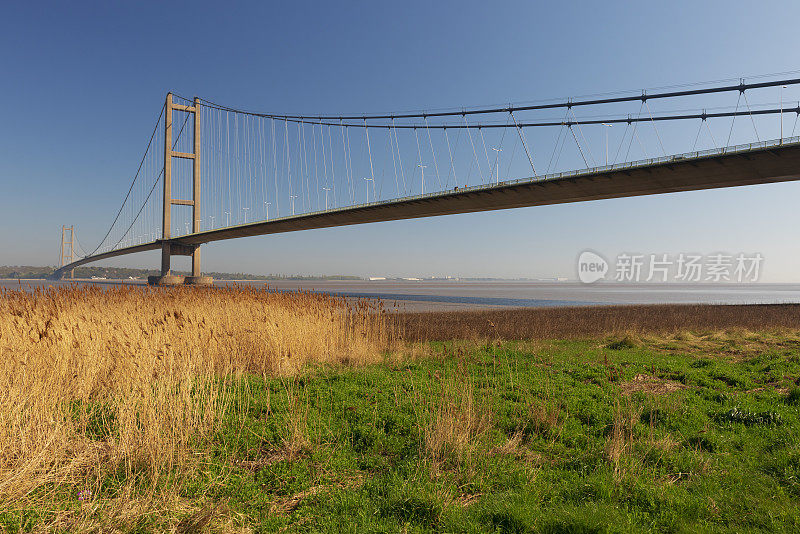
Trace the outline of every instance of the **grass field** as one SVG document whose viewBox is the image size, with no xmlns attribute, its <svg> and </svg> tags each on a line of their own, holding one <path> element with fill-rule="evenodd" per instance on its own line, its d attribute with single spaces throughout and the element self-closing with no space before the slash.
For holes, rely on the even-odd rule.
<svg viewBox="0 0 800 534">
<path fill-rule="evenodd" d="M 794 532 L 800 529 L 800 329 L 681 329 L 671 333 L 596 334 L 570 339 L 398 341 L 392 322 L 379 309 L 306 294 L 275 296 L 260 293 L 156 292 L 144 298 L 139 292 L 117 291 L 10 297 L 0 301 L 1 381 L 0 528 L 10 531 L 429 532 Z M 161 338 L 133 327 L 158 323 Z M 208 330 L 228 341 L 216 345 Z M 182 336 L 164 353 L 168 338 Z"/>
</svg>

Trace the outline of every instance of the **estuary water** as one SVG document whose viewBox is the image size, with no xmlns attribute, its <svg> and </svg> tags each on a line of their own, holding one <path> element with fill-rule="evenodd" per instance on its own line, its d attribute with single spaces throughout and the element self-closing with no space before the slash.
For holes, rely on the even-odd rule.
<svg viewBox="0 0 800 534">
<path fill-rule="evenodd" d="M 276 290 L 308 290 L 339 295 L 350 298 L 380 298 L 391 309 L 402 311 L 418 311 L 532 307 L 684 303 L 731 304 L 800 303 L 800 284 L 627 284 L 602 282 L 590 285 L 577 282 L 504 281 L 404 280 L 369 281 L 365 280 L 330 281 L 281 281 L 217 281 L 214 286 L 224 287 L 233 285 L 267 287 Z M 115 280 L 50 281 L 43 280 L 0 280 L 0 288 L 31 290 L 73 284 L 107 287 L 115 285 L 143 285 L 144 281 Z"/>
</svg>

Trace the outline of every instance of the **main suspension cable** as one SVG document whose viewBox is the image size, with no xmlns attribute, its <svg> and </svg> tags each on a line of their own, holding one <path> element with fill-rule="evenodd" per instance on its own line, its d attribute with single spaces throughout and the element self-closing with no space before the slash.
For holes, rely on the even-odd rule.
<svg viewBox="0 0 800 534">
<path fill-rule="evenodd" d="M 133 226 L 150 198 L 156 186 L 164 175 L 164 170 L 163 166 L 162 169 L 150 190 L 142 205 L 131 223 L 122 236 L 111 248 L 112 251 L 120 243 L 121 243 Z M 180 139 L 185 126 L 188 120 L 189 114 L 187 113 L 177 137 L 173 143 L 172 150 L 174 150 L 177 144 Z"/>
<path fill-rule="evenodd" d="M 166 106 L 166 101 L 162 106 L 154 128 L 148 142 L 147 147 L 143 155 L 131 184 L 122 204 L 115 217 L 111 225 L 103 238 L 94 250 L 89 254 L 83 257 L 88 257 L 94 255 L 100 248 L 111 233 L 121 214 L 132 192 L 137 179 L 138 178 L 157 131 Z"/>
<path fill-rule="evenodd" d="M 294 119 L 305 120 L 309 119 L 326 120 L 377 120 L 442 117 L 470 114 L 494 114 L 515 111 L 526 111 L 587 106 L 649 100 L 738 91 L 775 87 L 783 85 L 800 85 L 800 78 L 792 78 L 753 83 L 741 83 L 706 88 L 674 91 L 659 92 L 648 94 L 645 90 L 633 95 L 605 98 L 596 98 L 576 100 L 570 99 L 549 103 L 529 105 L 523 105 L 452 111 L 412 113 L 344 115 L 319 115 L 315 114 L 301 115 L 276 114 L 272 113 L 261 113 L 238 109 L 222 105 L 206 99 L 199 99 L 202 105 L 230 111 L 279 119 Z"/>
</svg>

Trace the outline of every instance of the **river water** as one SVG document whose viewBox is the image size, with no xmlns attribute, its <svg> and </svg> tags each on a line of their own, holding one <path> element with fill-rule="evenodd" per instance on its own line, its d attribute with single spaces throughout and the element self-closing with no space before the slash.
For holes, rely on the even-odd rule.
<svg viewBox="0 0 800 534">
<path fill-rule="evenodd" d="M 368 281 L 364 280 L 332 281 L 280 281 L 215 282 L 215 286 L 224 287 L 234 284 L 262 287 L 266 284 L 274 290 L 308 290 L 336 294 L 348 297 L 380 298 L 393 309 L 412 311 L 561 306 L 631 304 L 687 303 L 742 304 L 767 303 L 800 303 L 800 284 L 638 284 L 598 283 L 590 285 L 572 282 L 496 281 Z M 93 285 L 108 287 L 115 285 L 143 285 L 142 281 L 98 280 L 84 281 L 0 280 L 0 288 L 31 290 L 70 284 Z"/>
</svg>

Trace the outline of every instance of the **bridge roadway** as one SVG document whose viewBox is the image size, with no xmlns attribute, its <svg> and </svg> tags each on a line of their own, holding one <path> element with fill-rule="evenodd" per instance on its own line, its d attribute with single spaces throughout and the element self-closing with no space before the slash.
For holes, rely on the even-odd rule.
<svg viewBox="0 0 800 534">
<path fill-rule="evenodd" d="M 452 190 L 278 218 L 184 235 L 170 240 L 171 246 L 189 250 L 204 243 L 244 237 L 367 223 L 514 208 L 728 187 L 800 180 L 800 137 L 788 141 L 771 141 L 598 168 Z M 65 266 L 53 273 L 57 277 L 80 265 L 122 255 L 162 249 L 161 240 L 83 258 Z"/>
</svg>

